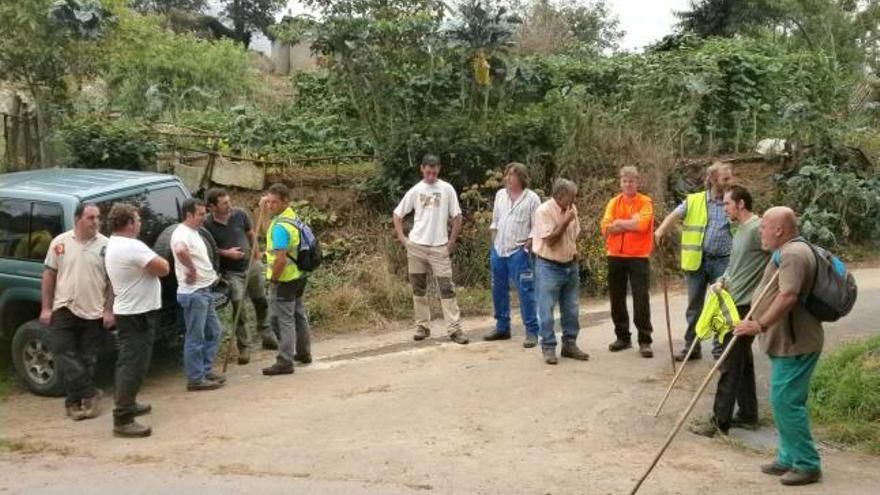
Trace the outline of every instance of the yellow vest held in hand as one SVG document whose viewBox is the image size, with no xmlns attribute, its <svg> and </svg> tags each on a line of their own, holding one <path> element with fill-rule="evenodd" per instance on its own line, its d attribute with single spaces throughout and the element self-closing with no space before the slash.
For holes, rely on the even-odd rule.
<svg viewBox="0 0 880 495">
<path fill-rule="evenodd" d="M 707 340 L 712 334 L 717 334 L 719 342 L 723 342 L 725 335 L 735 327 L 741 320 L 733 298 L 727 291 L 723 289 L 717 293 L 710 289 L 704 304 L 703 310 L 697 322 L 695 330 L 696 336 L 701 340 Z"/>
<path fill-rule="evenodd" d="M 286 259 L 286 265 L 278 280 L 281 282 L 287 282 L 298 279 L 303 275 L 295 263 L 291 256 L 295 257 L 300 240 L 298 229 L 293 224 L 293 220 L 297 217 L 292 208 L 289 207 L 273 219 L 268 228 L 266 238 L 267 267 L 266 274 L 266 279 L 271 279 L 273 274 L 273 269 L 274 263 L 277 257 L 276 249 L 273 244 L 272 233 L 276 225 L 279 225 L 286 230 L 290 238 L 285 255 Z"/>
<path fill-rule="evenodd" d="M 707 195 L 706 191 L 689 194 L 686 198 L 687 211 L 683 224 L 681 239 L 681 268 L 685 271 L 698 271 L 702 262 L 703 243 L 705 231 L 708 224 L 708 214 Z"/>
</svg>

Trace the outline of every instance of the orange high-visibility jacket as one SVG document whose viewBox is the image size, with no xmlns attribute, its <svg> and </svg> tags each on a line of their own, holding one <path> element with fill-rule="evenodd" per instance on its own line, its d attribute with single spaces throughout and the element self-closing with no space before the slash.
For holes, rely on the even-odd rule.
<svg viewBox="0 0 880 495">
<path fill-rule="evenodd" d="M 601 223 L 601 231 L 606 240 L 606 252 L 608 256 L 621 257 L 634 257 L 645 258 L 650 257 L 653 249 L 653 237 L 654 223 L 653 204 L 651 198 L 638 192 L 632 199 L 627 198 L 621 193 L 610 200 L 607 205 Z M 607 227 L 613 220 L 631 220 L 634 214 L 638 214 L 638 230 L 611 234 L 607 234 Z"/>
</svg>

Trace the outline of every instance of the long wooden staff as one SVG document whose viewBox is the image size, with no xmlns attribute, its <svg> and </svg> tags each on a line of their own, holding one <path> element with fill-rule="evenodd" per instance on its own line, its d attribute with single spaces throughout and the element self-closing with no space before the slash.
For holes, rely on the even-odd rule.
<svg viewBox="0 0 880 495">
<path fill-rule="evenodd" d="M 640 478 L 630 493 L 630 495 L 635 495 L 645 480 L 649 475 L 669 446 L 694 408 L 699 399 L 711 380 L 714 374 L 724 362 L 736 343 L 738 336 L 734 335 L 728 344 L 721 356 L 707 375 L 685 410 L 682 414 L 674 427 L 667 437 L 665 442 L 655 456 L 652 462 L 645 472 Z M 775 283 L 779 275 L 777 271 L 759 295 L 753 304 L 749 312 L 743 320 L 747 320 L 751 318 L 752 314 L 763 300 L 771 286 Z"/>
</svg>

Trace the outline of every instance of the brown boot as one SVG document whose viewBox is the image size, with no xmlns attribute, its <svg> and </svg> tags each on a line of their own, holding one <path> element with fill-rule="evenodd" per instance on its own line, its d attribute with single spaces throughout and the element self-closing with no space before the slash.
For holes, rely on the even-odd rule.
<svg viewBox="0 0 880 495">
<path fill-rule="evenodd" d="M 542 355 L 544 360 L 546 364 L 553 365 L 558 364 L 558 359 L 555 351 L 555 347 L 542 347 Z"/>
<path fill-rule="evenodd" d="M 268 376 L 282 375 L 286 374 L 290 374 L 294 373 L 294 368 L 293 363 L 287 362 L 279 357 L 272 366 L 262 369 L 262 374 Z"/>
<path fill-rule="evenodd" d="M 793 468 L 781 476 L 780 483 L 787 486 L 800 486 L 818 482 L 821 478 L 821 470 L 811 471 L 804 471 Z"/>
<path fill-rule="evenodd" d="M 780 464 L 774 461 L 774 462 L 766 464 L 761 465 L 761 471 L 765 474 L 776 476 L 781 476 L 788 472 L 791 468 L 791 467 Z"/>
<path fill-rule="evenodd" d="M 132 421 L 123 425 L 114 426 L 113 431 L 114 436 L 125 438 L 141 438 L 151 436 L 151 427 L 139 423 L 135 421 Z"/>
</svg>

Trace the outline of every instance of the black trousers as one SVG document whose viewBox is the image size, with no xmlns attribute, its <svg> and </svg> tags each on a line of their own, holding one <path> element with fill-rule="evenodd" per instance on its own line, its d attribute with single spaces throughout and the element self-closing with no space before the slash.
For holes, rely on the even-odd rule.
<svg viewBox="0 0 880 495">
<path fill-rule="evenodd" d="M 64 306 L 53 312 L 51 325 L 56 357 L 66 390 L 65 406 L 78 404 L 82 399 L 92 397 L 97 393 L 94 382 L 94 375 L 98 351 L 103 340 L 102 319 L 92 320 L 87 320 L 77 316 Z"/>
<path fill-rule="evenodd" d="M 617 339 L 629 342 L 631 338 L 629 315 L 627 308 L 627 283 L 632 288 L 634 321 L 638 333 L 638 344 L 652 344 L 651 334 L 653 330 L 650 318 L 650 302 L 649 295 L 650 273 L 649 258 L 629 258 L 608 256 L 608 282 L 611 305 L 611 314 Z"/>
<path fill-rule="evenodd" d="M 755 422 L 758 418 L 758 405 L 756 393 L 756 385 L 752 347 L 754 336 L 740 336 L 724 362 L 719 369 L 720 373 L 713 407 L 714 421 L 721 430 L 729 430 L 735 407 L 738 406 L 737 418 L 746 422 Z M 750 309 L 750 305 L 736 306 L 740 316 L 744 317 Z M 730 332 L 725 337 L 722 348 L 726 349 L 733 336 Z"/>
<path fill-rule="evenodd" d="M 133 422 L 137 395 L 142 385 L 151 362 L 157 312 L 150 312 L 132 315 L 116 315 L 116 323 L 119 348 L 115 372 L 115 406 L 113 412 L 115 426 L 121 426 Z"/>
</svg>

